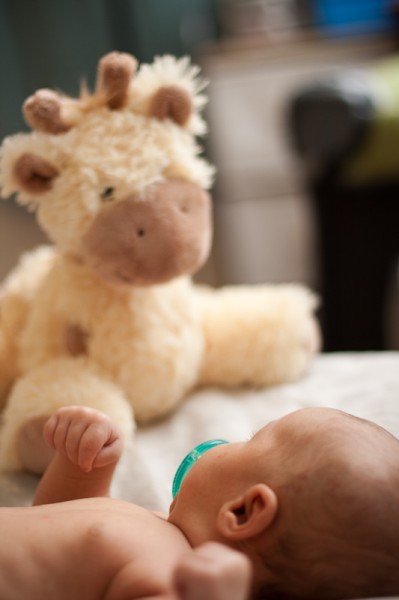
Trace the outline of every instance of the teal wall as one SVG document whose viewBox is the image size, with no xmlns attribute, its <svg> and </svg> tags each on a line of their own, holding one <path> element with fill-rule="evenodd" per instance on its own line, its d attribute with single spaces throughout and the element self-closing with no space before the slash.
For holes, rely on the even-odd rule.
<svg viewBox="0 0 399 600">
<path fill-rule="evenodd" d="M 0 0 L 0 139 L 9 134 L 26 128 L 21 115 L 21 106 L 24 99 L 40 87 L 57 88 L 70 95 L 77 95 L 79 88 L 80 80 L 84 78 L 92 85 L 98 59 L 108 51 L 115 50 L 131 52 L 141 61 L 150 62 L 155 54 L 169 53 L 177 55 L 191 54 L 200 43 L 215 36 L 214 0 Z"/>
</svg>

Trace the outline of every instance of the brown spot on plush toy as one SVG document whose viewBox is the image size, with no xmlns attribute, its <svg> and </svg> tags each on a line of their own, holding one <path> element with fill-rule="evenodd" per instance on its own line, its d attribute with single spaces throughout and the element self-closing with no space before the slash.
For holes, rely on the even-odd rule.
<svg viewBox="0 0 399 600">
<path fill-rule="evenodd" d="M 65 337 L 65 343 L 66 349 L 68 354 L 75 357 L 87 354 L 88 352 L 88 342 L 89 336 L 88 332 L 83 329 L 80 325 L 76 324 L 70 324 L 66 326 Z"/>
<path fill-rule="evenodd" d="M 318 346 L 314 316 L 315 298 L 306 288 L 290 285 L 234 287 L 215 290 L 195 286 L 190 278 L 208 258 L 212 234 L 210 190 L 214 168 L 201 156 L 196 137 L 206 130 L 199 109 L 205 104 L 198 72 L 187 60 L 165 56 L 136 70 L 136 60 L 127 54 L 111 53 L 100 61 L 94 94 L 83 89 L 80 98 L 72 99 L 48 90 L 35 93 L 24 105 L 25 118 L 35 131 L 6 138 L 1 147 L 0 182 L 3 197 L 16 194 L 18 202 L 35 210 L 39 222 L 54 246 L 28 253 L 3 284 L 0 329 L 0 405 L 5 404 L 0 435 L 0 467 L 43 470 L 49 457 L 32 431 L 59 406 L 80 404 L 104 410 L 119 423 L 127 436 L 132 434 L 136 422 L 147 422 L 172 412 L 196 385 L 238 386 L 242 385 L 265 386 L 295 380 L 306 371 Z"/>
</svg>

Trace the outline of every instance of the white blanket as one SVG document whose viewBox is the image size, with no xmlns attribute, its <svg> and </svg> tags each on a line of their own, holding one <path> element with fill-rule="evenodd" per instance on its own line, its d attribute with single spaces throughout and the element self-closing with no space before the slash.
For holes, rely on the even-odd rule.
<svg viewBox="0 0 399 600">
<path fill-rule="evenodd" d="M 124 456 L 118 468 L 113 486 L 113 496 L 131 501 L 152 509 L 166 511 L 171 501 L 171 485 L 175 471 L 184 456 L 197 444 L 211 438 L 221 438 L 231 441 L 244 440 L 267 422 L 302 407 L 311 406 L 322 406 L 335 407 L 359 416 L 370 419 L 383 426 L 399 437 L 399 352 L 380 353 L 353 353 L 325 354 L 318 357 L 307 375 L 299 382 L 263 390 L 228 390 L 210 389 L 195 391 L 169 418 L 138 430 L 133 441 L 127 445 Z M 30 503 L 37 482 L 36 478 L 26 474 L 0 476 L 0 505 L 26 505 Z"/>
</svg>

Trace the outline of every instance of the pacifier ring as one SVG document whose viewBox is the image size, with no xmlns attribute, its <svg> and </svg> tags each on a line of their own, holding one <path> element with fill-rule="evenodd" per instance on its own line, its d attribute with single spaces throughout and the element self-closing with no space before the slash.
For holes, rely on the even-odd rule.
<svg viewBox="0 0 399 600">
<path fill-rule="evenodd" d="M 173 479 L 172 490 L 173 499 L 176 496 L 186 475 L 199 458 L 209 450 L 219 445 L 226 444 L 229 442 L 221 439 L 215 439 L 203 442 L 195 447 L 191 452 L 189 452 L 180 464 Z"/>
</svg>

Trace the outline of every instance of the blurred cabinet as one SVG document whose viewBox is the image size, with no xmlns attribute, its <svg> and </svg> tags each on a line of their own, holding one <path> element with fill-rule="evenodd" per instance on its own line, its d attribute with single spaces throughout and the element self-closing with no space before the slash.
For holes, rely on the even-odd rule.
<svg viewBox="0 0 399 600">
<path fill-rule="evenodd" d="M 384 40 L 368 40 L 364 41 L 306 39 L 277 45 L 246 47 L 234 45 L 213 47 L 202 54 L 203 73 L 211 81 L 207 91 L 209 97 L 208 116 L 210 131 L 208 139 L 209 156 L 216 164 L 218 173 L 215 189 L 215 245 L 220 283 L 243 283 L 300 281 L 317 287 L 316 274 L 315 224 L 305 189 L 303 173 L 290 148 L 287 131 L 286 110 L 289 98 L 303 84 L 334 70 L 366 66 L 391 52 L 390 43 Z"/>
</svg>

